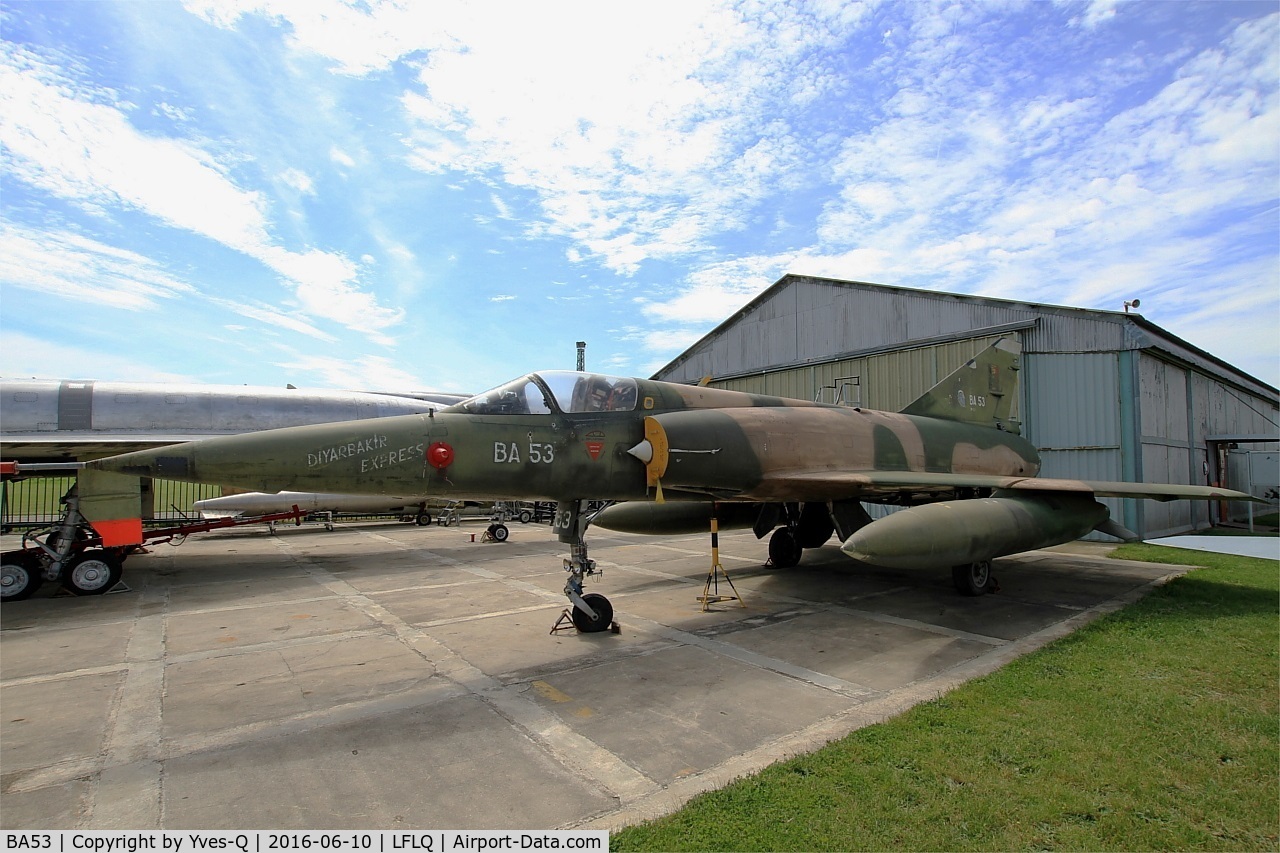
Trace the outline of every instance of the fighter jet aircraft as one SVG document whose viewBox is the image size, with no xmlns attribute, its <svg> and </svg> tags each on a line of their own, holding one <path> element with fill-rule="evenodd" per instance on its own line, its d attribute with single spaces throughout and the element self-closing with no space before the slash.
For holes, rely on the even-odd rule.
<svg viewBox="0 0 1280 853">
<path fill-rule="evenodd" d="M 5 459 L 34 463 L 73 459 L 82 460 L 222 435 L 323 422 L 383 417 L 418 413 L 460 402 L 469 396 L 436 392 L 382 393 L 191 383 L 162 383 L 21 379 L 0 379 L 0 441 Z"/>
<path fill-rule="evenodd" d="M 952 567 L 957 588 L 972 596 L 988 591 L 992 558 L 1071 541 L 1095 529 L 1132 537 L 1112 520 L 1097 496 L 1250 500 L 1247 494 L 1217 488 L 1038 478 L 1039 456 L 1010 419 L 1020 352 L 1017 342 L 1004 339 L 980 353 L 898 414 L 656 381 L 571 372 L 532 373 L 441 411 L 371 421 L 305 426 L 211 439 L 88 462 L 84 473 L 116 482 L 141 476 L 220 484 L 262 491 L 297 490 L 503 500 L 558 500 L 554 529 L 570 548 L 565 593 L 573 604 L 572 619 L 581 632 L 605 630 L 614 614 L 606 596 L 583 593 L 583 579 L 597 573 L 585 540 L 587 499 L 623 502 L 602 511 L 596 523 L 648 532 L 696 528 L 715 515 L 772 535 L 768 550 L 775 566 L 795 566 L 804 551 L 839 535 L 844 553 L 862 562 L 897 567 Z M 119 494 L 94 510 L 119 535 L 127 535 L 126 505 Z M 873 522 L 861 501 L 898 505 L 909 508 Z"/>
</svg>

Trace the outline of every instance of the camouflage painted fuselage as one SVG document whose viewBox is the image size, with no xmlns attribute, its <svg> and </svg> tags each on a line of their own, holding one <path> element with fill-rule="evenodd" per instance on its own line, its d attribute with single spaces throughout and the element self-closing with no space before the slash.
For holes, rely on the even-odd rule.
<svg viewBox="0 0 1280 853">
<path fill-rule="evenodd" d="M 684 496 L 757 501 L 876 499 L 881 491 L 858 472 L 905 471 L 1034 477 L 1039 459 L 1031 443 L 1001 429 L 920 416 L 817 405 L 810 402 L 643 380 L 613 380 L 627 385 L 627 397 L 610 411 L 570 411 L 588 405 L 577 392 L 556 394 L 537 374 L 438 413 L 282 429 L 207 440 L 100 460 L 91 467 L 126 474 L 216 484 L 270 492 L 284 490 L 485 499 L 638 500 L 653 496 L 655 482 Z M 656 434 L 667 442 L 660 473 L 633 454 L 635 447 Z"/>
</svg>

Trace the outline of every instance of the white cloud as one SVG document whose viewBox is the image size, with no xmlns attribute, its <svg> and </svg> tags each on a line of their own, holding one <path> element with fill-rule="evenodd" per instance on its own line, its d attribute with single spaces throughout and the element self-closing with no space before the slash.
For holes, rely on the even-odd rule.
<svg viewBox="0 0 1280 853">
<path fill-rule="evenodd" d="M 310 250 L 300 254 L 273 247 L 263 247 L 258 258 L 273 270 L 296 283 L 296 296 L 303 310 L 311 315 L 340 321 L 348 327 L 365 333 L 375 340 L 385 343 L 389 341 L 380 331 L 401 321 L 404 314 L 402 309 L 389 309 L 377 305 L 375 297 L 352 286 L 351 281 L 358 277 L 356 265 L 343 255 L 317 250 Z"/>
<path fill-rule="evenodd" d="M 208 301 L 225 309 L 267 325 L 298 333 L 329 343 L 335 343 L 337 339 L 303 320 L 278 309 L 260 304 L 253 304 L 214 297 L 208 297 Z"/>
<path fill-rule="evenodd" d="M 183 123 L 192 121 L 194 113 L 192 109 L 179 107 L 163 102 L 156 104 L 155 110 L 157 113 L 163 115 L 176 123 Z"/>
<path fill-rule="evenodd" d="M 287 22 L 292 29 L 288 39 L 296 49 L 312 52 L 333 59 L 342 74 L 361 75 L 382 69 L 406 54 L 418 49 L 424 32 L 436 31 L 440 25 L 435 6 L 394 0 L 368 0 L 359 4 L 330 0 L 183 0 L 184 8 L 218 26 L 232 28 L 240 17 L 252 14 Z"/>
<path fill-rule="evenodd" d="M 1236 320 L 1249 326 L 1242 339 L 1271 342 L 1264 359 L 1274 363 L 1277 298 L 1275 240 L 1280 120 L 1280 15 L 1242 23 L 1221 44 L 1194 54 L 1151 58 L 1151 68 L 1170 67 L 1167 81 L 1144 100 L 1130 102 L 1111 86 L 1110 69 L 1099 69 L 1097 80 L 1034 79 L 1019 87 L 1001 81 L 975 92 L 973 80 L 1001 74 L 999 62 L 1013 63 L 1016 52 L 994 58 L 990 32 L 980 42 L 964 27 L 917 19 L 891 74 L 898 91 L 884 102 L 884 117 L 846 135 L 830 167 L 839 192 L 828 199 L 818 222 L 817 243 L 788 252 L 753 255 L 713 264 L 687 276 L 676 295 L 644 303 L 643 313 L 663 323 L 714 324 L 785 272 L 1119 310 L 1125 298 L 1159 296 L 1193 281 L 1204 298 L 1254 290 L 1268 310 Z M 1168 314 L 1169 329 L 1190 339 L 1187 329 L 1211 321 L 1187 305 L 1187 315 Z M 1247 245 L 1259 255 L 1241 260 L 1231 255 Z M 1105 17 L 1105 3 L 1090 11 L 1095 25 Z M 1232 347 L 1244 364 L 1256 361 L 1242 348 Z M 1200 345 L 1216 353 L 1229 348 L 1209 341 Z M 1254 257 L 1272 271 L 1259 277 Z M 931 7 L 910 7 L 923 20 Z M 1270 211 L 1252 218 L 1242 212 Z"/>
<path fill-rule="evenodd" d="M 497 209 L 499 217 L 503 219 L 513 219 L 509 206 L 496 194 L 491 194 L 490 199 L 495 208 Z"/>
<path fill-rule="evenodd" d="M 9 155 L 4 166 L 11 175 L 30 185 L 100 213 L 121 204 L 144 212 L 171 226 L 202 235 L 264 263 L 292 283 L 306 312 L 373 335 L 401 320 L 404 312 L 379 306 L 376 297 L 357 288 L 358 269 L 343 255 L 313 250 L 297 254 L 276 244 L 270 233 L 266 201 L 261 193 L 238 188 L 211 155 L 179 140 L 151 137 L 137 131 L 117 107 L 95 101 L 109 94 L 78 91 L 34 57 L 6 43 L 0 46 L 0 140 Z"/>
<path fill-rule="evenodd" d="M 1116 9 L 1119 4 L 1119 0 L 1088 0 L 1084 14 L 1071 18 L 1069 22 L 1071 26 L 1081 27 L 1085 29 L 1093 29 L 1105 22 L 1113 20 L 1116 15 Z"/>
<path fill-rule="evenodd" d="M 348 154 L 337 146 L 333 146 L 330 150 L 329 154 L 331 161 L 338 165 L 347 169 L 354 168 L 356 164 L 355 160 Z"/>
<path fill-rule="evenodd" d="M 676 354 L 686 349 L 702 337 L 703 333 L 689 329 L 676 329 L 674 330 L 656 330 L 646 333 L 643 337 L 643 342 L 647 350 Z"/>
<path fill-rule="evenodd" d="M 789 75 L 805 54 L 832 39 L 837 25 L 816 12 L 790 15 L 808 28 L 804 39 L 730 8 L 675 2 L 635 8 L 588 2 L 505 7 L 503 27 L 494 27 L 485 7 L 432 6 L 447 18 L 451 41 L 422 42 L 431 50 L 419 76 L 424 91 L 406 94 L 403 104 L 419 125 L 409 162 L 424 170 L 464 169 L 482 175 L 497 170 L 508 184 L 535 192 L 542 201 L 546 232 L 567 236 L 611 268 L 630 275 L 647 259 L 678 257 L 706 249 L 713 234 L 744 227 L 751 209 L 781 184 L 802 152 L 786 122 L 772 116 L 822 92 L 823 75 Z M 627 32 L 627 38 L 582 38 L 582 32 Z"/>
<path fill-rule="evenodd" d="M 702 324 L 721 321 L 755 297 L 784 272 L 794 257 L 762 257 L 758 256 L 714 264 L 699 270 L 688 277 L 688 285 L 679 295 L 664 301 L 642 301 L 641 309 L 646 316 L 669 323 Z"/>
<path fill-rule="evenodd" d="M 295 168 L 291 168 L 280 174 L 279 178 L 285 185 L 292 188 L 305 195 L 309 195 L 314 196 L 316 193 L 312 179 L 305 173 L 300 170 Z"/>
<path fill-rule="evenodd" d="M 163 300 L 181 297 L 198 299 L 271 326 L 296 332 L 331 344 L 338 339 L 300 318 L 274 308 L 200 294 L 197 289 L 162 270 L 155 262 L 136 253 L 110 246 L 67 232 L 34 231 L 0 223 L 0 255 L 6 259 L 0 270 L 0 280 L 6 288 L 15 287 L 49 294 L 59 299 L 111 308 L 139 311 L 161 309 Z"/>
<path fill-rule="evenodd" d="M 206 235 L 244 252 L 265 243 L 264 201 L 259 194 L 239 190 L 220 173 L 207 155 L 173 140 L 146 137 L 136 131 L 121 112 L 110 106 L 91 102 L 46 79 L 40 69 L 22 66 L 22 58 L 8 55 L 0 66 L 0 137 L 12 158 L 8 169 L 29 184 L 97 210 L 122 202 L 143 210 L 175 226 Z"/>
<path fill-rule="evenodd" d="M 1043 4 L 690 3 L 662 0 L 641 8 L 584 1 L 504 5 L 499 27 L 492 8 L 453 0 L 188 0 L 183 5 L 223 33 L 186 20 L 217 51 L 260 57 L 261 65 L 224 96 L 184 84 L 186 50 L 151 51 L 147 73 L 109 66 L 50 35 L 0 49 L 0 134 L 5 182 L 46 221 L 146 253 L 170 226 L 221 244 L 178 238 L 191 257 L 176 273 L 108 247 L 76 247 L 58 225 L 47 261 L 29 241 L 8 253 L 36 272 L 21 285 L 66 294 L 100 276 L 106 298 L 139 311 L 193 297 L 186 282 L 209 270 L 231 292 L 246 283 L 239 258 L 219 270 L 215 250 L 228 246 L 276 274 L 285 293 L 255 293 L 243 316 L 330 344 L 333 321 L 386 345 L 395 342 L 418 363 L 439 363 L 422 318 L 444 303 L 409 314 L 388 306 L 447 296 L 466 281 L 498 281 L 548 328 L 593 299 L 602 313 L 630 304 L 628 340 L 640 351 L 669 358 L 787 272 L 1108 308 L 1136 295 L 1162 312 L 1155 320 L 1193 341 L 1179 321 L 1219 330 L 1243 315 L 1237 340 L 1263 341 L 1243 324 L 1275 320 L 1276 264 L 1279 16 L 1232 6 L 1178 7 L 1213 27 L 1192 28 L 1160 5 L 1147 17 L 1114 2 Z M 521 269 L 535 281 L 582 279 L 593 287 L 524 291 Z M 263 108 L 272 109 L 270 139 L 257 136 Z M 459 317 L 490 302 L 448 305 Z M 114 229 L 139 222 L 129 243 Z M 643 280 L 643 301 L 626 303 Z"/>
<path fill-rule="evenodd" d="M 4 336 L 4 356 L 3 375 L 8 378 L 64 379 L 71 377 L 88 380 L 154 382 L 192 382 L 192 376 L 159 370 L 151 360 L 136 360 L 93 348 L 85 348 L 66 343 L 32 336 L 21 332 L 7 331 Z"/>
<path fill-rule="evenodd" d="M 843 188 L 838 199 L 827 203 L 819 229 L 821 244 L 803 252 L 806 267 L 823 256 L 839 259 L 845 246 L 879 254 L 880 261 L 869 264 L 875 276 L 892 275 L 892 282 L 990 291 L 992 281 L 1010 281 L 1010 271 L 1022 271 L 1022 291 L 1044 285 L 1081 288 L 1106 269 L 1128 266 L 1134 274 L 1176 278 L 1185 253 L 1165 248 L 1167 236 L 1212 228 L 1215 216 L 1275 200 L 1276 138 L 1280 138 L 1280 110 L 1274 69 L 1279 63 L 1276 17 L 1242 25 L 1221 50 L 1208 50 L 1184 63 L 1168 84 L 1147 101 L 1105 113 L 1102 94 L 1076 98 L 1068 94 L 972 98 L 965 88 L 937 88 L 930 81 L 950 75 L 963 77 L 985 58 L 976 44 L 970 61 L 920 43 L 913 49 L 920 62 L 900 69 L 903 85 L 886 119 L 847 139 L 833 169 Z"/>
<path fill-rule="evenodd" d="M 0 257 L 5 258 L 0 270 L 0 281 L 6 286 L 47 293 L 59 299 L 135 311 L 157 309 L 161 301 L 195 293 L 195 288 L 167 273 L 151 260 L 136 253 L 103 244 L 70 232 L 41 231 L 0 223 Z"/>
<path fill-rule="evenodd" d="M 276 362 L 276 366 L 302 376 L 290 382 L 298 386 L 331 387 L 371 391 L 404 391 L 425 390 L 425 386 L 419 376 L 405 370 L 389 358 L 373 356 L 361 356 L 349 358 L 297 354 L 292 360 Z"/>
</svg>

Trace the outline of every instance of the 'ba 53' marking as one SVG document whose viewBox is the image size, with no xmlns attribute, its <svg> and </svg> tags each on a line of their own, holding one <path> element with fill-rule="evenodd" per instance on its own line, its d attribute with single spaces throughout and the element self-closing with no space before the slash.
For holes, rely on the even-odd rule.
<svg viewBox="0 0 1280 853">
<path fill-rule="evenodd" d="M 522 459 L 520 449 L 515 442 L 494 442 L 494 463 L 520 463 Z M 531 442 L 527 445 L 526 453 L 529 462 L 549 464 L 554 461 L 554 445 L 547 443 L 539 443 Z"/>
</svg>

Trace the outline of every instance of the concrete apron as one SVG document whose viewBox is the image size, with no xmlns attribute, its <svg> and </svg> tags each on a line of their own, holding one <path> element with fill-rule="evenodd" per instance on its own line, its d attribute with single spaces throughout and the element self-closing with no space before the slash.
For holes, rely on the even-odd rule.
<svg viewBox="0 0 1280 853">
<path fill-rule="evenodd" d="M 362 523 L 320 528 L 243 529 L 205 535 L 128 560 L 124 576 L 132 591 L 93 598 L 52 597 L 48 585 L 31 600 L 4 605 L 0 634 L 0 824 L 4 829 L 367 828 L 615 828 L 672 811 L 693 796 L 942 694 L 1129 602 L 1183 569 L 1104 559 L 1108 547 L 1081 543 L 996 561 L 1000 593 L 970 600 L 954 593 L 949 572 L 867 570 L 828 545 L 788 571 L 765 568 L 766 546 L 747 532 L 721 534 L 721 560 L 747 607 L 731 599 L 702 612 L 699 601 L 710 564 L 708 536 L 657 538 L 592 531 L 588 543 L 605 576 L 587 587 L 612 599 L 621 634 L 547 634 L 563 607 L 562 548 L 546 527 L 514 524 L 506 544 L 470 541 L 479 529 Z"/>
</svg>

